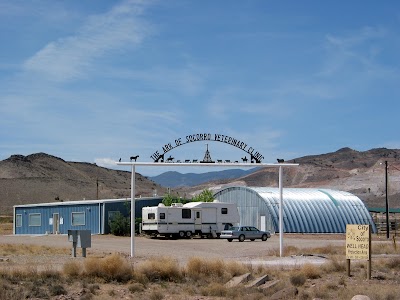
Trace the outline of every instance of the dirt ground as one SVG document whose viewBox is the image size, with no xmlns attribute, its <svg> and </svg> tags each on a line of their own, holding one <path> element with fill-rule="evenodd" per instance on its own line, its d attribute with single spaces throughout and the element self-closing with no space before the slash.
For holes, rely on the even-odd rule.
<svg viewBox="0 0 400 300">
<path fill-rule="evenodd" d="M 160 257 L 162 256 L 171 257 L 184 265 L 190 257 L 197 257 L 215 259 L 233 260 L 248 263 L 295 264 L 299 264 L 303 262 L 309 262 L 322 263 L 321 257 L 308 255 L 313 253 L 298 253 L 307 255 L 303 257 L 291 257 L 281 258 L 270 253 L 279 253 L 279 235 L 273 235 L 271 238 L 264 242 L 257 240 L 253 242 L 249 241 L 242 242 L 234 241 L 230 243 L 225 240 L 217 239 L 202 239 L 198 238 L 170 240 L 161 238 L 150 238 L 138 236 L 134 238 L 134 262 L 140 262 L 153 257 Z M 93 235 L 91 241 L 92 245 L 87 250 L 87 257 L 94 256 L 102 256 L 116 252 L 123 254 L 129 257 L 131 253 L 131 241 L 130 237 L 119 237 L 111 235 Z M 328 245 L 339 246 L 345 245 L 345 235 L 289 235 L 284 235 L 283 243 L 284 247 L 293 246 L 301 249 L 308 248 L 324 247 Z M 11 235 L 2 235 L 0 238 L 0 244 L 13 244 L 36 245 L 52 247 L 58 247 L 67 249 L 72 247 L 72 243 L 68 241 L 67 235 L 43 235 L 33 236 Z M 49 264 L 60 267 L 72 257 L 68 255 L 63 255 L 38 257 L 42 263 Z M 77 257 L 81 257 L 81 249 L 77 249 Z M 21 256 L 17 260 L 22 263 Z"/>
<path fill-rule="evenodd" d="M 152 258 L 168 257 L 177 261 L 183 266 L 193 257 L 209 260 L 220 259 L 254 265 L 278 266 L 280 270 L 297 269 L 307 263 L 321 265 L 330 259 L 310 252 L 314 249 L 328 247 L 343 247 L 343 253 L 345 246 L 345 234 L 328 234 L 324 235 L 312 234 L 305 235 L 299 234 L 285 234 L 283 241 L 284 249 L 293 246 L 300 252 L 295 255 L 289 255 L 285 257 L 279 257 L 279 235 L 274 235 L 265 242 L 259 240 L 242 242 L 234 241 L 230 243 L 221 239 L 202 239 L 198 238 L 170 240 L 161 238 L 150 238 L 138 236 L 134 240 L 134 257 L 130 258 L 131 248 L 131 237 L 118 237 L 111 235 L 91 235 L 92 246 L 87 249 L 87 257 L 105 257 L 112 253 L 120 253 L 128 259 L 135 265 Z M 225 297 L 206 297 L 193 282 L 192 287 L 188 287 L 184 284 L 166 283 L 153 283 L 146 285 L 146 288 L 138 292 L 129 291 L 138 286 L 138 283 L 124 284 L 112 283 L 90 284 L 76 280 L 70 284 L 60 283 L 68 290 L 68 295 L 62 295 L 51 298 L 56 300 L 77 299 L 187 299 L 195 300 L 231 299 L 229 295 Z M 10 235 L 2 234 L 0 238 L 0 244 L 6 245 L 10 244 L 28 246 L 27 249 L 44 249 L 40 246 L 48 247 L 49 251 L 22 254 L 14 253 L 0 254 L 0 268 L 23 269 L 32 266 L 42 271 L 48 269 L 62 271 L 65 264 L 74 260 L 84 262 L 79 248 L 75 259 L 71 255 L 71 249 L 72 243 L 68 241 L 67 235 L 40 235 L 36 236 L 22 235 Z M 398 286 L 398 282 L 392 278 L 398 278 L 398 273 L 386 274 L 374 271 L 372 281 L 365 281 L 364 268 L 357 267 L 353 269 L 354 276 L 350 278 L 344 278 L 344 270 L 312 280 L 308 279 L 304 286 L 299 289 L 303 296 L 295 299 L 312 299 L 321 287 L 325 287 L 323 293 L 325 299 L 351 299 L 350 292 L 348 297 L 339 296 L 347 286 L 351 286 L 350 291 L 357 289 L 363 291 L 364 285 L 373 291 L 380 288 L 383 283 L 387 292 L 386 296 L 372 299 L 400 299 L 392 296 Z M 30 283 L 26 282 L 22 285 L 13 285 L 14 290 L 25 286 L 24 295 L 37 295 L 36 290 L 28 287 Z M 97 287 L 91 297 L 83 298 L 82 293 L 88 289 Z M 247 299 L 268 299 L 261 291 Z M 373 240 L 382 243 L 392 243 L 383 237 L 374 236 Z M 164 297 L 157 296 L 160 290 L 164 292 Z M 39 290 L 46 288 L 42 284 Z M 38 295 L 34 299 L 42 299 Z"/>
</svg>

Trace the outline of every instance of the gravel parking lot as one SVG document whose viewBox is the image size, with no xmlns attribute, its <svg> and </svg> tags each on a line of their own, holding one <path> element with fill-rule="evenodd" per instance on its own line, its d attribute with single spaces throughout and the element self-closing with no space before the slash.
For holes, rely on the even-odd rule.
<svg viewBox="0 0 400 300">
<path fill-rule="evenodd" d="M 230 243 L 225 240 L 215 239 L 202 239 L 198 238 L 170 240 L 159 238 L 152 239 L 145 237 L 135 237 L 134 242 L 134 259 L 135 263 L 154 257 L 166 256 L 177 260 L 183 264 L 191 257 L 196 257 L 220 259 L 241 261 L 246 263 L 261 264 L 300 264 L 306 262 L 321 263 L 325 260 L 317 256 L 301 256 L 280 258 L 270 253 L 279 253 L 279 235 L 274 235 L 265 242 L 259 240 L 242 242 L 234 241 Z M 87 256 L 102 256 L 114 252 L 118 252 L 130 257 L 130 237 L 118 237 L 110 235 L 92 235 L 92 247 L 87 250 Z M 294 246 L 300 249 L 308 249 L 316 247 L 323 247 L 328 245 L 345 247 L 345 235 L 297 235 L 289 234 L 284 236 L 284 247 L 290 246 Z M 68 240 L 66 235 L 19 236 L 4 235 L 0 237 L 0 243 L 5 244 L 22 244 L 41 245 L 51 247 L 71 248 L 72 244 Z M 36 257 L 43 263 L 61 266 L 65 261 L 71 258 L 71 255 L 57 256 Z M 77 256 L 81 255 L 80 249 L 78 249 Z"/>
</svg>

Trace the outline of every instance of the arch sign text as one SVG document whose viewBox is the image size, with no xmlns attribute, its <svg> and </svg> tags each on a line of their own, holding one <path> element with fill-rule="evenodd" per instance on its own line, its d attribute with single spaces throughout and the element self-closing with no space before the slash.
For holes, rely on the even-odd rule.
<svg viewBox="0 0 400 300">
<path fill-rule="evenodd" d="M 233 137 L 221 134 L 203 133 L 187 135 L 185 137 L 176 139 L 172 142 L 170 142 L 164 145 L 161 150 L 155 151 L 150 157 L 156 162 L 164 162 L 164 154 L 180 146 L 194 142 L 203 141 L 208 141 L 225 143 L 240 149 L 249 154 L 252 162 L 261 163 L 262 159 L 264 159 L 264 156 L 246 143 L 240 140 Z M 167 160 L 171 161 L 172 156 Z M 241 160 L 247 161 L 247 158 L 246 158 Z"/>
</svg>

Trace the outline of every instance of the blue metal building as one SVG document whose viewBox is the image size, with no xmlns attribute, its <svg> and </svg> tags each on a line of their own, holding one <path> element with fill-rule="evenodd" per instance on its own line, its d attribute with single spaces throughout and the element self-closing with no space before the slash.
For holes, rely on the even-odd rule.
<svg viewBox="0 0 400 300">
<path fill-rule="evenodd" d="M 118 211 L 126 217 L 130 217 L 130 198 L 128 199 L 116 199 L 94 200 L 59 202 L 24 205 L 18 205 L 14 206 L 14 226 L 13 230 L 14 234 L 41 234 L 52 233 L 67 234 L 69 229 L 78 230 L 91 230 L 91 234 L 106 234 L 110 232 L 109 221 Z M 147 206 L 156 206 L 162 202 L 163 197 L 152 197 L 150 198 L 137 198 L 135 202 L 135 216 L 140 219 L 142 212 L 142 207 Z"/>
<path fill-rule="evenodd" d="M 356 196 L 347 192 L 328 189 L 292 188 L 283 188 L 283 214 L 284 232 L 289 233 L 346 233 L 346 224 L 368 224 L 372 225 L 372 232 L 376 234 L 376 227 L 368 210 L 362 201 Z M 269 230 L 274 233 L 279 232 L 279 188 L 253 187 L 229 187 L 218 192 L 214 195 L 216 199 L 222 202 L 236 203 L 239 209 L 240 221 L 242 225 L 246 225 L 255 226 L 262 230 Z"/>
</svg>

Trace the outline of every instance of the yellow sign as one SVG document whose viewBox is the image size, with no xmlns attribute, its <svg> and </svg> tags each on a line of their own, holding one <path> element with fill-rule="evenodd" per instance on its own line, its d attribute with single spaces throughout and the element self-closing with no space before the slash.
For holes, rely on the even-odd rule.
<svg viewBox="0 0 400 300">
<path fill-rule="evenodd" d="M 361 259 L 370 260 L 371 235 L 370 225 L 362 225 L 346 224 L 346 259 Z"/>
</svg>

